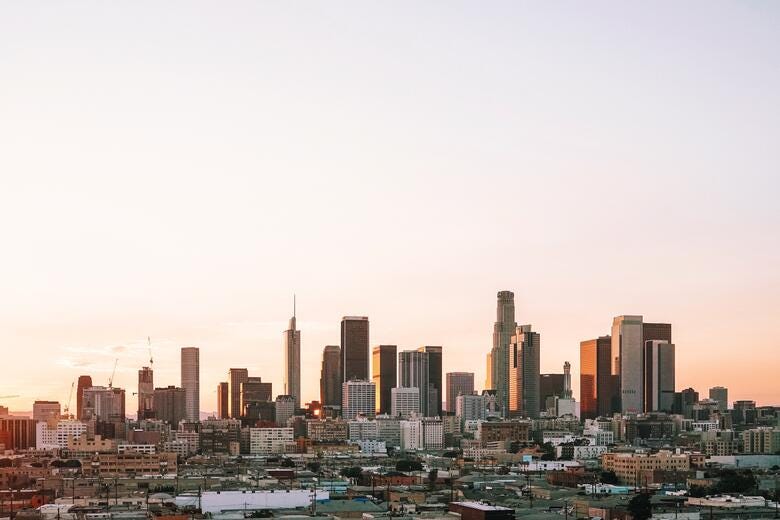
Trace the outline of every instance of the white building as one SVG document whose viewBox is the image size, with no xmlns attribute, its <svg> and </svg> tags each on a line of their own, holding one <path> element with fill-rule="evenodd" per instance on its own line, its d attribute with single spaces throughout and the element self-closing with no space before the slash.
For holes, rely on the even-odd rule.
<svg viewBox="0 0 780 520">
<path fill-rule="evenodd" d="M 384 415 L 380 415 L 376 419 L 378 434 L 378 440 L 385 442 L 387 446 L 394 447 L 400 447 L 400 420 Z"/>
<path fill-rule="evenodd" d="M 614 434 L 612 431 L 600 430 L 592 429 L 594 430 L 585 430 L 583 434 L 584 437 L 590 440 L 590 445 L 601 446 L 606 446 L 614 444 Z"/>
<path fill-rule="evenodd" d="M 351 443 L 356 444 L 360 447 L 360 451 L 365 454 L 375 455 L 386 454 L 387 452 L 386 444 L 384 441 L 372 440 L 358 440 Z"/>
<path fill-rule="evenodd" d="M 375 401 L 376 388 L 373 382 L 361 380 L 353 380 L 342 383 L 342 417 L 346 420 L 354 419 L 359 416 L 374 418 L 376 402 Z"/>
<path fill-rule="evenodd" d="M 55 429 L 50 427 L 47 422 L 38 422 L 36 425 L 36 445 L 38 449 L 51 449 L 66 448 L 67 444 L 68 438 L 72 437 L 77 440 L 81 435 L 87 431 L 87 425 L 77 420 L 61 420 L 57 422 Z"/>
<path fill-rule="evenodd" d="M 293 428 L 250 428 L 250 453 L 254 455 L 265 455 L 285 453 L 294 441 L 294 437 Z"/>
<path fill-rule="evenodd" d="M 418 419 L 401 421 L 400 424 L 401 449 L 405 451 L 409 450 L 432 449 L 430 450 L 443 449 L 444 441 L 443 425 L 441 419 L 437 417 L 427 417 Z"/>
<path fill-rule="evenodd" d="M 544 431 L 542 434 L 542 440 L 543 444 L 549 443 L 553 446 L 557 446 L 564 443 L 569 443 L 575 441 L 575 436 L 571 432 L 557 431 Z"/>
<path fill-rule="evenodd" d="M 135 453 L 148 454 L 152 455 L 156 453 L 156 446 L 153 444 L 134 444 L 127 443 L 123 444 L 117 444 L 117 454 L 131 453 Z"/>
<path fill-rule="evenodd" d="M 362 417 L 354 420 L 348 421 L 348 438 L 350 441 L 371 440 L 376 440 L 378 437 L 378 428 L 377 421 L 373 420 L 369 420 Z"/>
<path fill-rule="evenodd" d="M 485 420 L 487 416 L 487 400 L 485 395 L 459 395 L 456 400 L 456 415 L 461 421 L 478 420 Z"/>
<path fill-rule="evenodd" d="M 423 437 L 424 449 L 433 450 L 439 450 L 444 448 L 444 433 L 442 420 L 438 417 L 426 417 L 421 419 L 423 430 Z"/>
<path fill-rule="evenodd" d="M 418 387 L 396 387 L 391 389 L 391 415 L 395 417 L 408 417 L 414 414 L 420 414 L 420 392 Z"/>
<path fill-rule="evenodd" d="M 286 427 L 287 423 L 287 420 L 295 414 L 296 402 L 294 396 L 288 395 L 278 395 L 275 400 L 275 420 L 277 427 Z"/>
<path fill-rule="evenodd" d="M 599 446 L 588 445 L 584 446 L 572 446 L 573 451 L 572 460 L 590 460 L 597 459 L 604 453 L 608 451 L 608 446 Z M 556 447 L 556 453 L 559 458 L 563 455 L 564 447 L 560 445 Z"/>
<path fill-rule="evenodd" d="M 405 451 L 423 449 L 422 438 L 422 425 L 420 420 L 402 420 L 400 423 L 400 444 L 401 450 Z"/>
</svg>

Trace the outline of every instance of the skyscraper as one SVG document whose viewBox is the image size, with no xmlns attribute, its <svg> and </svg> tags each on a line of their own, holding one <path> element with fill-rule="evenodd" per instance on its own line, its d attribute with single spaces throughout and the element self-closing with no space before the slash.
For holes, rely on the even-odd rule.
<svg viewBox="0 0 780 520">
<path fill-rule="evenodd" d="M 484 389 L 493 389 L 492 370 L 493 370 L 492 357 L 492 352 L 488 352 L 486 356 L 486 375 L 485 380 Z"/>
<path fill-rule="evenodd" d="M 242 416 L 241 407 L 241 396 L 240 392 L 241 388 L 241 384 L 246 382 L 249 377 L 247 368 L 230 368 L 228 372 L 228 387 L 229 401 L 228 406 L 230 418 L 238 419 Z"/>
<path fill-rule="evenodd" d="M 451 372 L 446 374 L 446 410 L 451 413 L 456 413 L 456 408 L 458 395 L 472 395 L 474 392 L 474 373 L 466 372 Z"/>
<path fill-rule="evenodd" d="M 671 413 L 674 404 L 675 384 L 675 346 L 667 341 L 661 340 L 647 340 L 645 344 L 644 375 L 645 393 L 645 412 L 660 411 Z"/>
<path fill-rule="evenodd" d="M 564 369 L 563 390 L 562 397 L 566 399 L 572 399 L 571 372 L 571 365 L 568 361 L 564 361 Z"/>
<path fill-rule="evenodd" d="M 420 350 L 406 350 L 399 353 L 398 357 L 399 387 L 408 388 L 418 388 L 420 396 L 420 412 L 425 416 L 429 416 L 431 412 L 429 408 L 431 401 L 429 398 L 429 394 L 432 388 L 429 382 L 429 356 L 427 352 Z"/>
<path fill-rule="evenodd" d="M 722 412 L 728 410 L 728 389 L 724 387 L 720 386 L 716 386 L 709 389 L 709 398 L 718 402 L 718 410 Z"/>
<path fill-rule="evenodd" d="M 375 386 L 373 382 L 362 380 L 352 379 L 342 384 L 342 415 L 345 420 L 350 420 L 360 416 L 371 418 L 375 418 Z"/>
<path fill-rule="evenodd" d="M 178 388 L 174 386 L 169 386 L 165 388 L 155 388 L 153 392 L 153 413 L 156 418 L 169 424 L 174 428 L 178 427 L 180 421 L 186 419 L 186 391 L 182 388 Z"/>
<path fill-rule="evenodd" d="M 262 403 L 272 402 L 273 398 L 272 382 L 262 382 L 261 377 L 248 377 L 246 381 L 241 382 L 240 387 L 240 407 L 241 415 L 245 417 L 249 406 L 258 406 Z M 295 409 L 299 408 L 296 403 Z"/>
<path fill-rule="evenodd" d="M 225 419 L 229 418 L 229 387 L 228 382 L 220 382 L 217 387 L 217 419 Z"/>
<path fill-rule="evenodd" d="M 612 329 L 612 345 L 613 375 L 618 376 L 619 385 L 620 411 L 624 413 L 640 413 L 644 411 L 643 400 L 643 331 L 642 316 L 623 315 L 614 318 Z"/>
<path fill-rule="evenodd" d="M 185 390 L 186 402 L 186 420 L 195 422 L 199 421 L 200 414 L 199 393 L 199 349 L 196 347 L 185 347 L 181 349 L 181 387 Z"/>
<path fill-rule="evenodd" d="M 548 409 L 548 405 L 552 406 L 556 397 L 562 397 L 564 389 L 564 374 L 560 373 L 547 373 L 543 374 L 540 374 L 539 393 L 539 399 L 540 411 L 545 411 Z"/>
<path fill-rule="evenodd" d="M 60 403 L 56 401 L 48 401 L 36 400 L 33 404 L 33 420 L 40 421 L 59 420 L 61 415 L 61 410 Z"/>
<path fill-rule="evenodd" d="M 137 416 L 138 420 L 150 418 L 154 417 L 154 393 L 153 370 L 149 367 L 142 367 L 138 372 L 138 388 L 137 392 L 138 402 L 138 409 Z"/>
<path fill-rule="evenodd" d="M 428 397 L 429 401 L 428 408 L 428 416 L 442 416 L 442 402 L 444 394 L 442 371 L 442 346 L 423 346 L 417 350 L 428 354 L 428 380 L 430 388 L 428 392 Z"/>
<path fill-rule="evenodd" d="M 656 340 L 671 343 L 671 325 L 663 323 L 643 323 L 643 317 L 638 315 L 634 316 L 625 315 L 614 318 L 612 329 L 612 350 L 611 354 L 613 363 L 612 374 L 618 377 L 620 406 L 619 410 L 624 413 L 642 413 L 645 409 L 645 363 L 644 346 L 646 341 Z"/>
<path fill-rule="evenodd" d="M 345 382 L 354 379 L 369 380 L 369 322 L 368 317 L 346 316 L 342 318 L 341 327 L 341 381 Z"/>
<path fill-rule="evenodd" d="M 507 415 L 509 408 L 509 346 L 511 338 L 515 333 L 517 326 L 515 319 L 514 292 L 508 291 L 499 291 L 497 295 L 497 318 L 494 324 L 493 339 L 493 346 L 491 352 L 491 381 L 496 393 L 499 409 L 502 415 Z"/>
<path fill-rule="evenodd" d="M 296 409 L 300 407 L 301 385 L 300 379 L 301 361 L 301 355 L 300 332 L 296 327 L 296 321 L 295 302 L 293 316 L 289 321 L 288 329 L 284 333 L 283 339 L 284 347 L 284 380 L 283 389 L 285 394 L 294 396 Z"/>
<path fill-rule="evenodd" d="M 603 336 L 596 339 L 580 342 L 580 390 L 581 418 L 586 419 L 601 416 L 608 416 L 618 409 L 616 377 L 612 375 L 611 349 L 611 336 Z"/>
<path fill-rule="evenodd" d="M 336 407 L 341 407 L 341 385 L 343 376 L 341 370 L 341 348 L 336 345 L 329 345 L 324 348 L 322 356 L 322 363 L 320 385 L 320 400 L 323 406 Z"/>
<path fill-rule="evenodd" d="M 531 325 L 523 325 L 516 328 L 516 334 L 510 338 L 509 353 L 509 412 L 514 415 L 519 415 L 536 419 L 539 415 L 540 403 L 540 391 L 539 387 L 540 375 L 540 334 L 531 330 Z"/>
<path fill-rule="evenodd" d="M 85 389 L 93 386 L 91 376 L 87 375 L 82 375 L 78 377 L 77 390 L 77 411 L 76 418 L 80 420 L 84 418 L 83 411 L 83 393 Z"/>
<path fill-rule="evenodd" d="M 376 390 L 376 410 L 377 414 L 385 414 L 390 413 L 392 405 L 392 388 L 397 386 L 397 345 L 380 345 L 373 348 L 372 353 L 372 381 L 374 382 Z"/>
</svg>

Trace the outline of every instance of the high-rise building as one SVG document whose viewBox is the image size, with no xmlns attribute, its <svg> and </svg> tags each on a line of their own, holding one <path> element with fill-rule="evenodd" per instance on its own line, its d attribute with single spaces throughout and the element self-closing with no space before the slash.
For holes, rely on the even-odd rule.
<svg viewBox="0 0 780 520">
<path fill-rule="evenodd" d="M 661 411 L 666 412 L 671 412 L 674 404 L 675 384 L 675 345 L 663 340 L 649 340 L 645 342 L 644 376 L 645 394 L 644 398 L 645 412 Z"/>
<path fill-rule="evenodd" d="M 396 387 L 391 389 L 391 410 L 390 415 L 396 417 L 400 416 L 407 417 L 411 415 L 420 413 L 420 393 L 418 388 L 414 387 Z"/>
<path fill-rule="evenodd" d="M 728 400 L 728 388 L 720 386 L 716 386 L 709 389 L 709 398 L 713 400 L 718 402 L 718 411 L 724 412 L 728 409 L 729 405 Z"/>
<path fill-rule="evenodd" d="M 458 395 L 472 395 L 474 392 L 474 373 L 468 372 L 451 372 L 446 374 L 446 410 L 451 413 L 455 413 L 457 404 L 456 401 Z"/>
<path fill-rule="evenodd" d="M 125 422 L 125 390 L 120 388 L 114 387 L 93 386 L 83 390 L 83 414 L 82 419 L 87 420 L 95 420 L 105 422 Z"/>
<path fill-rule="evenodd" d="M 566 399 L 570 399 L 573 397 L 571 375 L 571 365 L 568 361 L 564 361 L 564 367 L 563 392 L 562 397 Z"/>
<path fill-rule="evenodd" d="M 91 376 L 87 375 L 82 375 L 78 377 L 77 390 L 77 412 L 76 416 L 78 420 L 83 418 L 83 393 L 85 389 L 93 386 Z"/>
<path fill-rule="evenodd" d="M 611 336 L 603 336 L 596 339 L 580 342 L 580 390 L 581 418 L 586 419 L 591 419 L 601 416 L 610 416 L 614 411 L 618 411 L 616 376 L 612 376 L 611 347 Z"/>
<path fill-rule="evenodd" d="M 620 411 L 625 412 L 640 413 L 644 411 L 643 400 L 643 351 L 642 316 L 623 315 L 614 318 L 612 329 L 612 345 L 613 375 L 618 376 L 620 401 Z"/>
<path fill-rule="evenodd" d="M 46 401 L 36 400 L 33 404 L 33 419 L 37 421 L 42 421 L 59 420 L 61 415 L 61 410 L 60 403 L 56 401 Z"/>
<path fill-rule="evenodd" d="M 154 385 L 153 380 L 153 370 L 149 367 L 142 367 L 138 372 L 138 388 L 137 392 L 138 402 L 137 420 L 153 418 Z"/>
<path fill-rule="evenodd" d="M 696 403 L 699 402 L 699 393 L 693 388 L 689 387 L 679 392 L 675 392 L 673 409 L 673 413 L 677 414 L 681 414 L 687 418 L 692 418 L 693 414 L 693 408 Z"/>
<path fill-rule="evenodd" d="M 180 422 L 187 418 L 186 399 L 186 390 L 182 388 L 176 387 L 172 385 L 164 388 L 155 388 L 153 392 L 153 407 L 154 417 L 169 424 L 173 427 L 177 428 Z"/>
<path fill-rule="evenodd" d="M 456 409 L 456 416 L 463 422 L 470 420 L 485 420 L 487 416 L 487 396 L 474 394 L 461 394 L 455 399 Z"/>
<path fill-rule="evenodd" d="M 540 379 L 540 334 L 531 330 L 531 325 L 524 325 L 516 328 L 516 334 L 510 339 L 509 354 L 509 410 L 511 414 L 534 418 L 539 417 L 540 401 L 539 383 Z"/>
<path fill-rule="evenodd" d="M 555 398 L 563 396 L 565 375 L 561 373 L 547 373 L 545 374 L 540 374 L 539 383 L 539 403 L 540 411 L 545 411 L 553 405 Z"/>
<path fill-rule="evenodd" d="M 244 416 L 247 414 L 247 407 L 257 405 L 272 401 L 273 397 L 272 383 L 268 382 L 262 382 L 261 377 L 248 377 L 247 380 L 240 384 L 240 405 L 241 415 Z M 295 409 L 299 408 L 297 399 L 295 403 Z"/>
<path fill-rule="evenodd" d="M 341 383 L 356 379 L 365 381 L 369 379 L 369 321 L 368 317 L 346 316 L 342 318 L 341 327 Z"/>
<path fill-rule="evenodd" d="M 342 382 L 341 365 L 341 348 L 336 345 L 328 345 L 323 349 L 320 388 L 320 400 L 323 406 L 336 407 L 341 407 L 341 386 Z"/>
<path fill-rule="evenodd" d="M 346 420 L 350 420 L 360 416 L 371 418 L 375 417 L 375 387 L 374 383 L 369 381 L 352 379 L 343 383 L 342 388 L 342 417 Z"/>
<path fill-rule="evenodd" d="M 181 387 L 185 390 L 186 402 L 186 419 L 189 421 L 198 422 L 200 418 L 199 387 L 199 349 L 196 347 L 185 347 L 181 349 Z"/>
<path fill-rule="evenodd" d="M 229 418 L 229 387 L 228 382 L 220 382 L 217 387 L 217 419 L 225 419 Z"/>
<path fill-rule="evenodd" d="M 296 408 L 300 408 L 301 386 L 300 376 L 301 366 L 301 341 L 300 332 L 296 326 L 296 322 L 295 303 L 293 316 L 289 321 L 289 325 L 283 336 L 284 350 L 284 375 L 283 390 L 286 395 L 291 395 L 295 398 Z"/>
<path fill-rule="evenodd" d="M 429 402 L 427 407 L 429 416 L 441 416 L 443 411 L 442 402 L 444 396 L 444 392 L 442 372 L 442 346 L 422 346 L 417 351 L 425 352 L 428 356 L 428 381 L 429 385 L 428 398 Z"/>
<path fill-rule="evenodd" d="M 294 415 L 296 408 L 294 396 L 284 395 L 278 395 L 275 400 L 275 422 L 279 428 L 286 427 L 288 419 Z"/>
<path fill-rule="evenodd" d="M 491 378 L 492 386 L 496 391 L 498 406 L 502 415 L 507 415 L 509 410 L 509 345 L 512 337 L 516 331 L 517 325 L 515 318 L 514 293 L 510 291 L 499 291 L 497 295 L 497 318 L 494 324 L 493 337 L 493 346 L 491 352 Z"/>
<path fill-rule="evenodd" d="M 6 450 L 21 450 L 34 449 L 36 446 L 36 426 L 37 422 L 33 419 L 27 417 L 7 416 L 0 417 L 0 437 L 1 438 Z"/>
<path fill-rule="evenodd" d="M 492 356 L 492 352 L 488 352 L 486 356 L 486 373 L 485 384 L 484 389 L 493 389 L 492 373 L 493 369 Z"/>
<path fill-rule="evenodd" d="M 432 402 L 430 395 L 433 389 L 429 381 L 429 354 L 421 350 L 406 350 L 399 353 L 398 359 L 399 387 L 408 388 L 418 388 L 420 396 L 420 413 L 425 416 L 436 415 L 436 411 L 432 411 L 430 406 Z"/>
<path fill-rule="evenodd" d="M 392 405 L 392 389 L 397 386 L 397 345 L 380 345 L 373 348 L 372 353 L 372 379 L 376 388 L 376 410 L 377 414 L 385 414 L 390 412 Z"/>
<path fill-rule="evenodd" d="M 646 341 L 658 340 L 672 343 L 671 334 L 671 325 L 664 323 L 644 323 L 641 315 L 625 315 L 613 318 L 612 335 L 612 350 L 611 354 L 613 363 L 612 374 L 618 377 L 620 406 L 619 410 L 624 413 L 642 413 L 645 409 L 645 357 L 644 346 Z"/>
<path fill-rule="evenodd" d="M 241 393 L 240 395 L 241 384 L 246 382 L 249 377 L 247 368 L 230 368 L 228 372 L 229 414 L 230 418 L 238 419 L 242 416 L 241 407 Z"/>
</svg>

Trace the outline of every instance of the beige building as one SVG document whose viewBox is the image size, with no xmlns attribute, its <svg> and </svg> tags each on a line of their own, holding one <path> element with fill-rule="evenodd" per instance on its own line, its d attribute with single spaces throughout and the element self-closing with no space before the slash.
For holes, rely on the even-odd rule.
<svg viewBox="0 0 780 520">
<path fill-rule="evenodd" d="M 768 427 L 760 427 L 742 432 L 743 449 L 744 453 L 757 454 L 774 454 L 780 451 L 780 429 Z"/>
<path fill-rule="evenodd" d="M 119 454 L 99 453 L 87 458 L 81 459 L 83 475 L 87 477 L 110 477 L 128 475 L 148 475 L 177 474 L 177 458 L 175 453 L 165 453 L 149 454 L 133 452 Z"/>
<path fill-rule="evenodd" d="M 622 483 L 639 486 L 643 485 L 654 471 L 686 472 L 700 463 L 700 459 L 704 460 L 703 455 L 683 453 L 679 454 L 664 450 L 654 454 L 642 453 L 606 453 L 601 456 L 602 467 L 606 471 L 613 471 Z"/>
</svg>

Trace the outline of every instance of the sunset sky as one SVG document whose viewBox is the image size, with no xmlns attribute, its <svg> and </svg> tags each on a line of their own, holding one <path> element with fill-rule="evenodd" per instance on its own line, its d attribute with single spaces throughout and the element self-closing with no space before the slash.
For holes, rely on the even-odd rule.
<svg viewBox="0 0 780 520">
<path fill-rule="evenodd" d="M 342 315 L 369 315 L 372 344 L 444 345 L 444 371 L 474 371 L 482 389 L 498 290 L 515 291 L 518 320 L 541 332 L 542 372 L 560 372 L 564 360 L 572 362 L 577 396 L 580 341 L 607 334 L 616 314 L 643 314 L 648 321 L 672 322 L 677 354 L 677 389 L 728 386 L 731 398 L 780 405 L 780 59 L 780 2 L 337 2 L 41 2 L 4 2 L 0 4 L 0 392 L 0 405 L 28 411 L 35 399 L 67 400 L 71 383 L 81 374 L 91 374 L 96 384 L 107 384 L 115 358 L 119 359 L 114 385 L 128 389 L 128 412 L 134 412 L 137 369 L 147 361 L 146 336 L 152 336 L 156 386 L 179 384 L 179 347 L 201 347 L 201 410 L 215 410 L 215 389 L 230 367 L 247 367 L 282 393 L 282 338 L 296 293 L 302 341 L 303 402 L 318 398 L 321 348 L 338 342 Z"/>
</svg>

